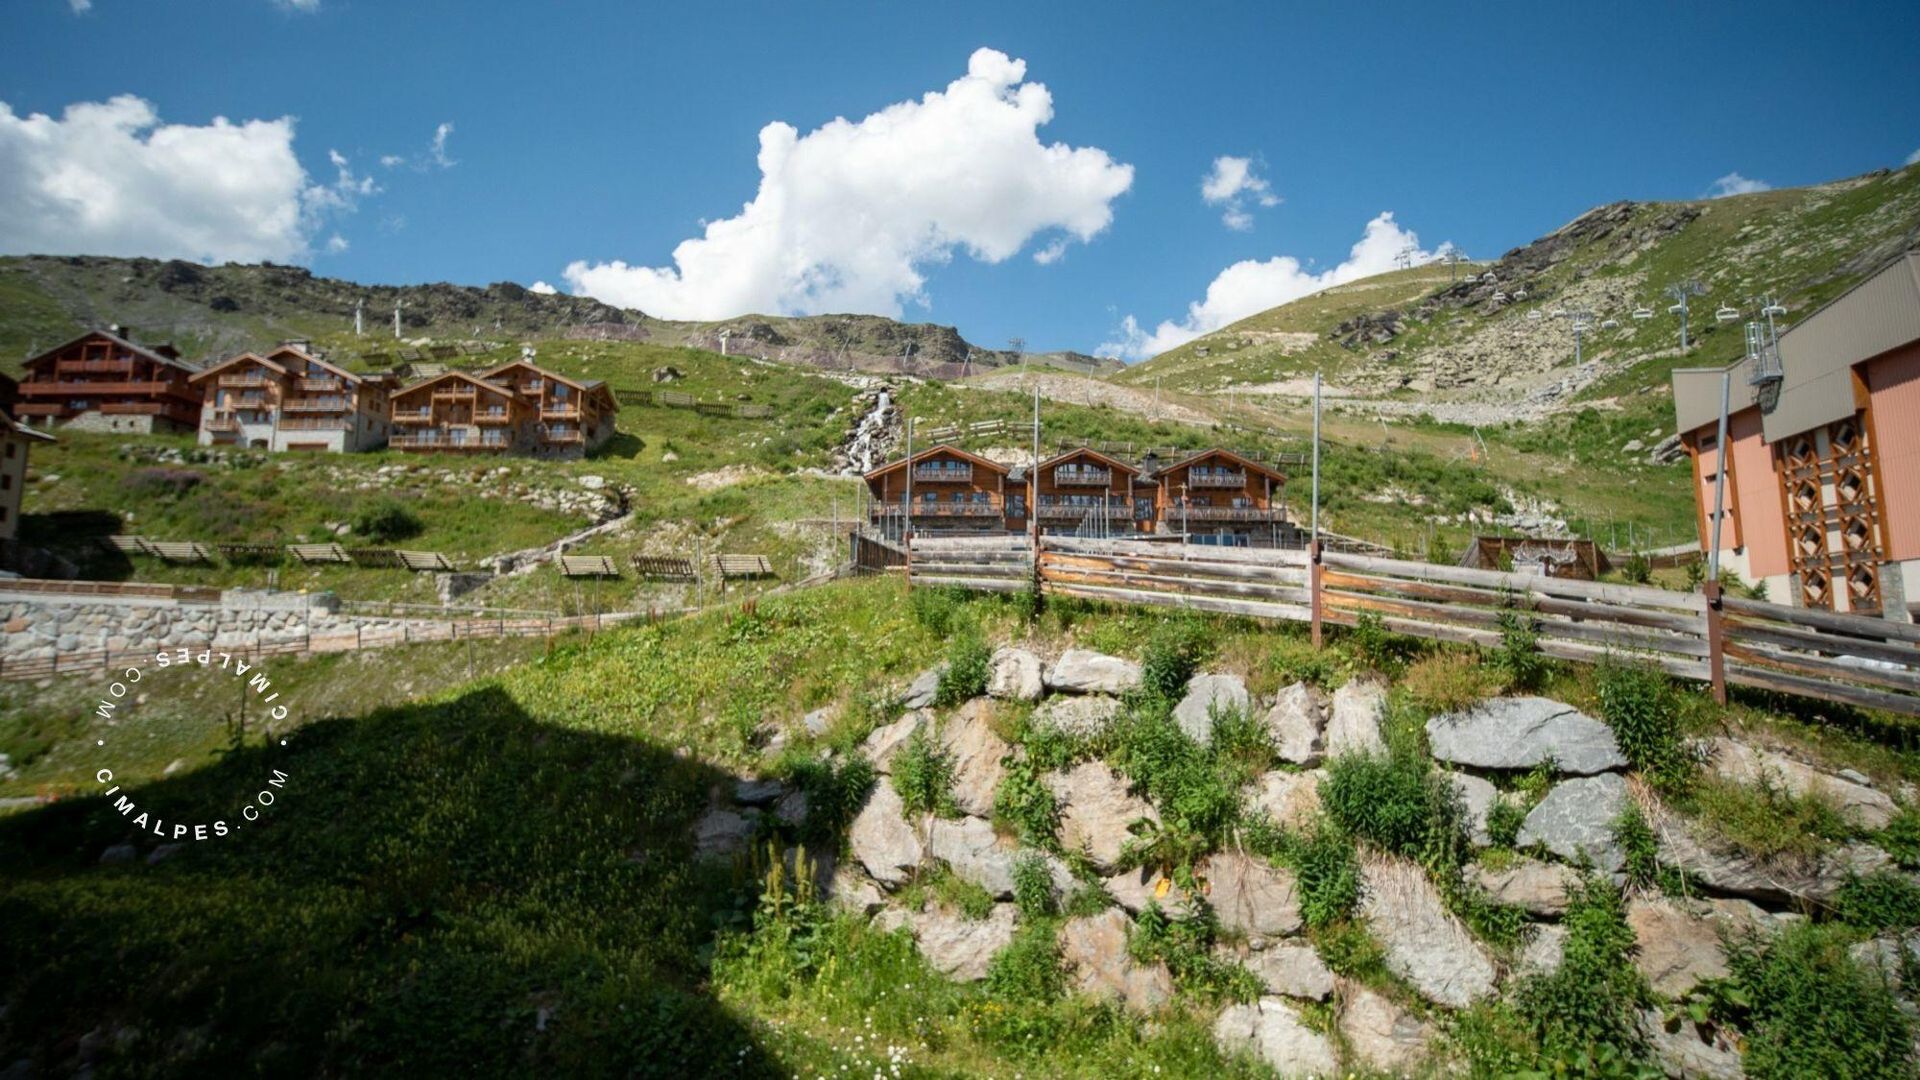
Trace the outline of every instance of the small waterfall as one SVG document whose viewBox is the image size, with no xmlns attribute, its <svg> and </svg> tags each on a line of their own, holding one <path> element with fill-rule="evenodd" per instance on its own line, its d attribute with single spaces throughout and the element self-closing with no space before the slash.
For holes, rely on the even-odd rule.
<svg viewBox="0 0 1920 1080">
<path fill-rule="evenodd" d="M 843 472 L 854 475 L 862 474 L 875 468 L 884 462 L 891 436 L 891 425 L 894 408 L 890 389 L 883 387 L 877 391 L 871 408 L 862 416 L 852 431 L 845 449 L 846 463 Z"/>
</svg>

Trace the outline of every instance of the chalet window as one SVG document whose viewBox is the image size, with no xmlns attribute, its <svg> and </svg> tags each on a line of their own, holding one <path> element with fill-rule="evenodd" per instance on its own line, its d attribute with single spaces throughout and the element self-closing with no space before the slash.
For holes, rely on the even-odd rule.
<svg viewBox="0 0 1920 1080">
<path fill-rule="evenodd" d="M 6 458 L 11 459 L 16 456 L 17 444 L 9 441 L 6 445 L 5 454 Z"/>
<path fill-rule="evenodd" d="M 13 481 L 13 475 L 5 473 L 0 473 L 0 491 L 7 491 L 12 489 Z M 9 445 L 9 452 L 13 448 Z"/>
<path fill-rule="evenodd" d="M 1025 495 L 1008 495 L 1006 502 L 1006 512 L 1008 517 L 1026 517 Z"/>
<path fill-rule="evenodd" d="M 1134 502 L 1134 516 L 1136 520 L 1146 520 L 1152 517 L 1153 500 L 1146 498 L 1136 498 Z"/>
</svg>

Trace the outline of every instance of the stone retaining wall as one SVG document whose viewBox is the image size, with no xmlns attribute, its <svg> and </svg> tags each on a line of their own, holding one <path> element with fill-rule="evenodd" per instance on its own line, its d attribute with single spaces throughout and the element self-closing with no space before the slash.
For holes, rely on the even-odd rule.
<svg viewBox="0 0 1920 1080">
<path fill-rule="evenodd" d="M 228 590 L 220 603 L 185 603 L 166 599 L 10 594 L 0 604 L 0 660 L 41 659 L 76 653 L 138 652 L 182 645 L 225 647 L 257 646 L 291 642 L 313 637 L 396 634 L 405 629 L 427 630 L 442 625 L 438 620 L 349 615 L 336 612 L 333 597 L 261 590 Z"/>
</svg>

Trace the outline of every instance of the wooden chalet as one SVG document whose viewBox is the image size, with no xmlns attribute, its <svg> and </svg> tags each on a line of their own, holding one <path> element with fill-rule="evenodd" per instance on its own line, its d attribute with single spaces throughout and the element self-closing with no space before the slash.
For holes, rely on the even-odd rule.
<svg viewBox="0 0 1920 1080">
<path fill-rule="evenodd" d="M 52 436 L 32 429 L 0 411 L 0 541 L 12 540 L 17 534 L 30 448 L 34 442 L 53 442 Z"/>
<path fill-rule="evenodd" d="M 356 374 L 331 363 L 290 342 L 263 356 L 249 352 L 211 366 L 192 377 L 205 394 L 198 439 L 202 445 L 236 445 L 281 451 L 296 450 L 351 452 L 377 448 L 389 440 L 388 398 L 393 381 L 389 374 Z"/>
<path fill-rule="evenodd" d="M 90 332 L 27 360 L 14 415 L 24 423 L 123 433 L 191 431 L 199 426 L 203 394 L 189 380 L 200 369 L 181 358 L 172 345 L 144 346 L 130 341 L 118 327 Z"/>
<path fill-rule="evenodd" d="M 1214 447 L 1152 470 L 1158 533 L 1184 536 L 1189 542 L 1235 546 L 1278 546 L 1292 542 L 1295 529 L 1287 518 L 1283 496 L 1286 477 L 1276 470 L 1228 450 Z"/>
<path fill-rule="evenodd" d="M 532 441 L 531 429 L 537 422 L 536 407 L 510 387 L 459 371 L 450 371 L 395 391 L 390 398 L 390 448 L 403 451 L 462 453 L 506 453 L 526 448 Z"/>
<path fill-rule="evenodd" d="M 1064 452 L 1039 464 L 1036 495 L 1038 524 L 1043 533 L 1109 537 L 1122 537 L 1152 533 L 1155 521 L 1155 487 L 1143 478 L 1139 469 L 1111 456 L 1083 447 Z"/>
<path fill-rule="evenodd" d="M 864 475 L 872 499 L 868 521 L 885 536 L 898 538 L 908 528 L 920 535 L 961 534 L 1024 531 L 1027 525 L 1025 486 L 1010 479 L 1009 467 L 943 443 L 874 469 Z"/>
<path fill-rule="evenodd" d="M 510 388 L 528 407 L 534 422 L 530 432 L 531 444 L 526 448 L 539 457 L 578 457 L 600 445 L 615 433 L 614 417 L 619 408 L 609 388 L 601 380 L 577 380 L 552 372 L 520 359 L 483 373 L 481 379 Z"/>
</svg>

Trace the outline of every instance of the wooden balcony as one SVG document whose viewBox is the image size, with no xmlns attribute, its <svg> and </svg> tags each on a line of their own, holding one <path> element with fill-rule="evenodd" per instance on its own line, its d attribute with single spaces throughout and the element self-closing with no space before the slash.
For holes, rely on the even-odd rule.
<svg viewBox="0 0 1920 1080">
<path fill-rule="evenodd" d="M 282 420 L 279 425 L 281 431 L 322 431 L 349 430 L 354 425 L 350 419 L 335 417 L 289 417 Z"/>
<path fill-rule="evenodd" d="M 449 387 L 435 388 L 431 394 L 434 401 L 473 401 L 477 395 L 477 388 L 469 387 Z"/>
<path fill-rule="evenodd" d="M 212 416 L 204 419 L 203 425 L 208 431 L 223 432 L 237 432 L 240 427 L 240 422 L 236 416 Z"/>
<path fill-rule="evenodd" d="M 1052 472 L 1053 483 L 1059 486 L 1093 486 L 1104 487 L 1110 484 L 1112 477 L 1112 470 L 1104 468 L 1082 467 L 1057 467 Z"/>
<path fill-rule="evenodd" d="M 47 402 L 33 403 L 23 402 L 16 404 L 14 412 L 20 416 L 60 416 L 64 411 L 64 406 L 56 402 Z"/>
<path fill-rule="evenodd" d="M 124 357 L 114 359 L 64 360 L 56 362 L 56 374 L 131 373 L 134 358 Z"/>
<path fill-rule="evenodd" d="M 430 411 L 425 409 L 414 411 L 394 411 L 391 415 L 391 421 L 395 424 L 429 424 L 433 422 L 433 417 Z"/>
<path fill-rule="evenodd" d="M 1002 516 L 1003 510 L 1000 505 L 988 503 L 962 503 L 942 502 L 932 503 L 917 501 L 912 505 L 911 514 L 915 517 L 952 517 L 985 518 Z"/>
<path fill-rule="evenodd" d="M 473 419 L 476 424 L 487 425 L 503 425 L 511 423 L 514 419 L 512 413 L 503 409 L 496 411 L 483 411 L 475 413 Z"/>
<path fill-rule="evenodd" d="M 550 443 L 567 444 L 584 443 L 584 434 L 580 429 L 547 428 L 542 430 L 542 436 L 543 440 Z"/>
<path fill-rule="evenodd" d="M 345 391 L 346 385 L 342 378 L 331 377 L 302 377 L 296 381 L 297 388 L 303 392 L 339 394 Z"/>
<path fill-rule="evenodd" d="M 272 381 L 262 373 L 255 372 L 251 373 L 220 375 L 217 380 L 217 386 L 225 388 L 229 387 L 236 388 L 258 387 L 263 388 L 270 385 Z"/>
<path fill-rule="evenodd" d="M 269 396 L 262 394 L 227 395 L 223 403 L 223 408 L 231 410 L 236 409 L 266 409 L 272 407 L 274 401 Z"/>
<path fill-rule="evenodd" d="M 64 380 L 44 381 L 30 380 L 19 384 L 19 395 L 24 398 L 64 398 L 106 394 L 129 395 L 176 393 L 199 399 L 201 395 L 184 387 L 161 381 L 108 381 Z"/>
<path fill-rule="evenodd" d="M 973 475 L 973 465 L 964 463 L 956 466 L 947 466 L 931 464 L 922 464 L 913 466 L 912 479 L 916 482 L 971 482 Z"/>
<path fill-rule="evenodd" d="M 580 408 L 576 405 L 550 405 L 542 405 L 540 412 L 542 419 L 571 420 L 579 420 L 581 413 Z"/>
<path fill-rule="evenodd" d="M 352 399 L 343 397 L 330 398 L 294 398 L 286 400 L 281 407 L 285 412 L 334 413 L 350 411 L 353 407 Z"/>
<path fill-rule="evenodd" d="M 412 434 L 395 434 L 389 440 L 389 446 L 396 449 L 427 450 L 438 452 L 501 452 L 510 448 L 511 441 L 493 432 L 469 432 L 464 429 L 436 429 Z"/>
<path fill-rule="evenodd" d="M 1129 500 L 1117 500 L 1106 505 L 1044 504 L 1040 507 L 1039 516 L 1041 520 L 1079 520 L 1104 517 L 1111 520 L 1123 520 L 1134 518 L 1134 508 Z"/>
<path fill-rule="evenodd" d="M 1226 489 L 1241 489 L 1245 487 L 1248 475 L 1243 471 L 1225 472 L 1206 472 L 1190 471 L 1187 475 L 1186 484 L 1191 488 Z"/>
<path fill-rule="evenodd" d="M 1203 506 L 1183 507 L 1176 505 L 1166 509 L 1163 517 L 1166 522 L 1178 526 L 1182 521 L 1201 522 L 1238 522 L 1261 523 L 1285 521 L 1285 514 L 1282 510 L 1247 507 L 1219 507 Z"/>
</svg>

